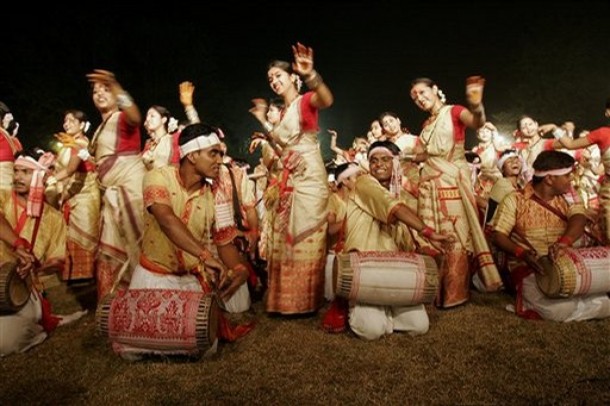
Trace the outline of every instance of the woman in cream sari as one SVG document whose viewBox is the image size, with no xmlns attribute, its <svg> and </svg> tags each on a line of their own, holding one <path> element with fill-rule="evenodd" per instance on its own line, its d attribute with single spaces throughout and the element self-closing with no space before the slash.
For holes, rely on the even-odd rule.
<svg viewBox="0 0 610 406">
<path fill-rule="evenodd" d="M 100 210 L 100 192 L 97 181 L 97 173 L 87 150 L 89 143 L 85 133 L 89 125 L 85 113 L 78 110 L 68 110 L 64 115 L 63 128 L 65 132 L 60 134 L 56 134 L 56 138 L 61 142 L 61 146 L 56 163 L 56 173 L 46 182 L 50 186 L 55 186 L 61 202 L 68 229 L 66 241 L 67 245 L 65 265 L 62 274 L 62 279 L 69 281 L 89 280 L 94 278 L 94 262 L 99 240 Z"/>
<path fill-rule="evenodd" d="M 125 92 L 112 73 L 104 70 L 96 70 L 87 75 L 93 86 L 93 102 L 100 113 L 103 121 L 94 134 L 90 148 L 95 159 L 100 184 L 103 191 L 101 217 L 101 227 L 100 246 L 96 263 L 98 299 L 102 298 L 120 284 L 125 285 L 129 284 L 131 272 L 139 262 L 143 212 L 142 185 L 145 169 L 140 152 L 141 137 L 139 128 L 142 122 L 140 111 L 130 96 Z"/>
<path fill-rule="evenodd" d="M 318 142 L 318 110 L 329 107 L 333 102 L 333 95 L 313 67 L 313 50 L 299 43 L 293 47 L 294 62 L 273 61 L 268 68 L 268 80 L 273 91 L 283 98 L 286 106 L 280 122 L 274 127 L 266 121 L 267 104 L 261 99 L 254 99 L 255 105 L 250 111 L 263 125 L 269 133 L 269 140 L 278 147 L 283 165 L 279 189 L 280 199 L 276 209 L 272 241 L 268 251 L 268 264 L 269 282 L 266 306 L 266 311 L 287 314 L 298 314 L 314 312 L 324 303 L 324 270 L 326 251 L 327 209 L 328 194 L 327 177 Z M 302 76 L 310 91 L 300 96 L 297 83 L 301 81 L 297 75 Z"/>
<path fill-rule="evenodd" d="M 470 172 L 465 156 L 464 144 L 466 128 L 478 129 L 485 124 L 485 115 L 482 103 L 482 83 L 477 83 L 467 86 L 467 96 L 470 109 L 457 105 L 445 105 L 444 96 L 435 83 L 427 78 L 418 78 L 411 83 L 411 98 L 420 109 L 430 114 L 420 135 L 420 146 L 416 148 L 415 161 L 424 163 L 420 178 L 418 204 L 418 215 L 426 224 L 437 232 L 457 235 L 457 240 L 452 249 L 447 252 L 446 259 L 440 270 L 440 291 L 437 297 L 437 306 L 447 308 L 459 305 L 468 301 L 471 272 L 470 254 L 477 260 L 477 268 L 488 291 L 497 290 L 501 285 L 501 280 L 479 223 Z"/>
</svg>

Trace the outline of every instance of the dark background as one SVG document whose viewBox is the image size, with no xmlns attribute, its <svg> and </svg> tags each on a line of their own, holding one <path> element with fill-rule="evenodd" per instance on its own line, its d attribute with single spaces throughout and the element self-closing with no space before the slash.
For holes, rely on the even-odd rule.
<svg viewBox="0 0 610 406">
<path fill-rule="evenodd" d="M 335 95 L 335 105 L 320 114 L 321 138 L 324 156 L 329 159 L 327 128 L 337 129 L 341 146 L 348 147 L 354 135 L 366 135 L 370 121 L 386 109 L 398 113 L 405 127 L 418 134 L 424 116 L 409 98 L 409 82 L 420 75 L 432 78 L 446 94 L 449 103 L 464 104 L 464 79 L 476 73 L 487 78 L 484 98 L 488 117 L 509 137 L 520 114 L 531 114 L 541 123 L 574 120 L 578 128 L 596 128 L 604 123 L 603 106 L 610 93 L 610 1 L 562 2 L 542 5 L 514 2 L 471 4 L 457 1 L 445 6 L 433 2 L 294 2 L 283 4 L 279 2 L 252 2 L 246 8 L 227 1 L 213 7 L 155 8 L 150 5 L 135 6 L 94 3 L 100 12 L 88 13 L 74 9 L 49 8 L 47 12 L 15 14 L 3 22 L 0 99 L 10 107 L 21 125 L 19 137 L 26 146 L 48 147 L 53 133 L 61 130 L 63 110 L 76 107 L 88 113 L 95 129 L 101 120 L 92 103 L 85 74 L 96 68 L 111 69 L 145 114 L 150 104 L 166 105 L 178 120 L 185 117 L 178 100 L 178 83 L 186 79 L 196 83 L 195 105 L 204 121 L 223 127 L 232 156 L 246 157 L 249 135 L 260 127 L 248 112 L 251 98 L 273 96 L 266 79 L 267 63 L 273 59 L 293 60 L 290 46 L 298 41 L 314 48 L 316 67 Z M 468 134 L 468 146 L 476 143 L 474 134 Z"/>
</svg>

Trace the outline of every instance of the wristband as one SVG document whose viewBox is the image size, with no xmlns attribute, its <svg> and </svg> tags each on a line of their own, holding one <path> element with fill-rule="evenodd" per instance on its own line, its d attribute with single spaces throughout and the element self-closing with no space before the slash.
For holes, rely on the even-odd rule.
<svg viewBox="0 0 610 406">
<path fill-rule="evenodd" d="M 557 243 L 562 244 L 569 246 L 572 246 L 573 242 L 574 242 L 572 238 L 568 236 L 564 235 L 558 239 Z"/>
<path fill-rule="evenodd" d="M 552 133 L 553 137 L 558 140 L 564 136 L 565 134 L 566 136 L 566 131 L 558 127 L 552 131 Z"/>
<path fill-rule="evenodd" d="M 14 241 L 13 245 L 13 249 L 16 250 L 21 247 L 29 251 L 31 248 L 30 242 L 25 239 L 20 237 L 19 237 Z"/>
<path fill-rule="evenodd" d="M 124 91 L 116 96 L 118 108 L 122 110 L 130 107 L 134 105 L 133 99 L 132 98 L 127 92 Z"/>
<path fill-rule="evenodd" d="M 273 125 L 270 123 L 268 122 L 264 122 L 263 125 L 264 129 L 269 133 L 273 131 Z"/>
<path fill-rule="evenodd" d="M 432 228 L 428 226 L 425 226 L 420 232 L 424 237 L 429 239 L 435 232 L 436 231 Z"/>
</svg>

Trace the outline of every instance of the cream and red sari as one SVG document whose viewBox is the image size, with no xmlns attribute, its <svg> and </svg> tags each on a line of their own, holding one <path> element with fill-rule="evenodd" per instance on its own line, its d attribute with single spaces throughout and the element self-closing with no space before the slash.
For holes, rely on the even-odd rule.
<svg viewBox="0 0 610 406">
<path fill-rule="evenodd" d="M 437 306 L 450 307 L 466 302 L 469 298 L 469 286 L 471 274 L 469 255 L 474 255 L 483 281 L 489 291 L 497 290 L 501 285 L 501 280 L 495 265 L 478 219 L 478 215 L 471 180 L 471 173 L 465 158 L 464 141 L 465 128 L 459 120 L 459 114 L 464 108 L 460 106 L 448 106 L 441 107 L 440 113 L 426 124 L 420 135 L 420 141 L 428 155 L 421 172 L 418 201 L 418 214 L 425 224 L 442 233 L 454 234 L 457 240 L 452 249 L 448 251 L 440 270 L 440 293 L 437 299 Z"/>
<path fill-rule="evenodd" d="M 96 262 L 98 293 L 98 298 L 102 298 L 120 283 L 129 284 L 131 271 L 138 264 L 143 211 L 142 184 L 145 168 L 140 155 L 140 133 L 139 128 L 130 127 L 124 119 L 124 113 L 116 111 L 100 125 L 93 138 L 92 145 L 97 166 L 98 176 L 102 192 L 101 231 L 99 252 Z"/>
<path fill-rule="evenodd" d="M 282 161 L 291 154 L 297 153 L 302 157 L 303 172 L 284 169 L 279 184 L 279 199 L 275 207 L 271 244 L 267 251 L 269 280 L 266 305 L 266 311 L 288 314 L 306 313 L 315 311 L 322 305 L 324 297 L 324 267 L 326 254 L 327 208 L 328 195 L 327 176 L 317 138 L 317 110 L 310 105 L 311 91 L 294 100 L 286 109 L 281 121 L 272 134 L 276 143 L 283 149 Z"/>
<path fill-rule="evenodd" d="M 71 281 L 91 278 L 95 276 L 94 269 L 95 257 L 99 241 L 100 217 L 100 192 L 94 165 L 89 161 L 82 162 L 73 176 L 66 180 L 64 188 L 69 197 L 63 204 L 64 217 L 68 226 L 67 239 L 67 252 L 65 264 L 62 274 L 62 279 Z M 58 170 L 66 168 L 72 156 L 77 154 L 80 149 L 87 149 L 89 142 L 85 136 L 62 138 L 63 147 L 58 154 L 56 165 Z"/>
</svg>

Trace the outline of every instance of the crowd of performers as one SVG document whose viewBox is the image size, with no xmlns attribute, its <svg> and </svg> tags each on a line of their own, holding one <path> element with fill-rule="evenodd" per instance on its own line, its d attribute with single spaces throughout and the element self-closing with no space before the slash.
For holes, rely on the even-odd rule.
<svg viewBox="0 0 610 406">
<path fill-rule="evenodd" d="M 415 105 L 429 115 L 417 136 L 404 129 L 397 114 L 385 112 L 372 122 L 367 137 L 355 137 L 349 150 L 339 148 L 337 131 L 329 130 L 334 161 L 324 164 L 318 138 L 318 114 L 333 104 L 333 94 L 314 67 L 313 49 L 297 43 L 293 48 L 293 62 L 273 61 L 266 75 L 276 98 L 255 98 L 250 112 L 262 127 L 251 139 L 250 153 L 260 148 L 261 162 L 251 172 L 243 162 L 229 157 L 221 129 L 202 123 L 193 105 L 194 86 L 189 82 L 180 83 L 179 94 L 187 119 L 181 126 L 164 106 L 151 106 L 143 117 L 139 108 L 110 71 L 96 70 L 88 75 L 101 123 L 89 138 L 89 120 L 81 110 L 67 110 L 63 118 L 63 132 L 56 134 L 62 148 L 54 154 L 40 150 L 24 151 L 16 135 L 18 127 L 8 107 L 0 103 L 0 260 L 2 299 L 11 300 L 7 285 L 16 278 L 27 281 L 28 297 L 18 308 L 0 302 L 0 355 L 24 351 L 41 342 L 57 326 L 77 319 L 83 312 L 68 316 L 54 315 L 44 294 L 45 282 L 53 275 L 70 284 L 97 284 L 98 327 L 109 336 L 114 351 L 130 360 L 149 354 L 214 354 L 218 340 L 233 341 L 250 332 L 254 324 L 231 324 L 226 313 L 244 313 L 262 291 L 266 312 L 284 315 L 313 315 L 330 301 L 321 326 L 331 334 L 350 330 L 362 339 L 373 340 L 400 330 L 415 336 L 429 331 L 427 303 L 445 310 L 468 302 L 471 290 L 513 293 L 516 302 L 509 309 L 523 318 L 561 321 L 584 320 L 610 316 L 610 126 L 575 136 L 573 123 L 539 125 L 533 117 L 523 116 L 517 123 L 514 144 L 501 139 L 494 125 L 487 121 L 483 101 L 484 78 L 470 77 L 465 84 L 466 106 L 448 104 L 442 90 L 430 78 L 413 79 L 409 94 Z M 540 288 L 556 263 L 564 261 L 580 267 L 575 286 L 560 285 L 558 294 Z M 465 150 L 466 129 L 476 130 L 480 143 L 471 151 Z M 149 136 L 141 151 L 141 125 Z M 604 114 L 610 118 L 610 99 Z"/>
</svg>

